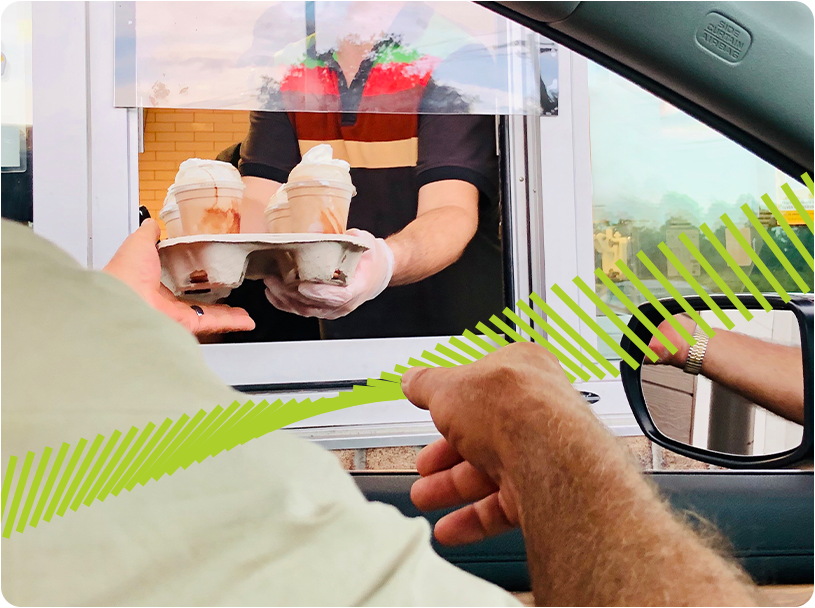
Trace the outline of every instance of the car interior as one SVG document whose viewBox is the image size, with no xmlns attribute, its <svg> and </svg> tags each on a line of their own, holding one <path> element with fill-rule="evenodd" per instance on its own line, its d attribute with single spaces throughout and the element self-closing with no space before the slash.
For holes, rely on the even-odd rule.
<svg viewBox="0 0 815 608">
<path fill-rule="evenodd" d="M 802 2 L 482 2 L 478 3 L 593 60 L 679 108 L 790 175 L 813 174 L 813 15 Z M 732 554 L 759 584 L 813 584 L 812 353 L 811 299 L 809 307 L 809 352 L 806 438 L 796 457 L 780 464 L 742 463 L 706 450 L 691 453 L 695 458 L 742 470 L 718 470 L 699 472 L 650 472 L 646 474 L 676 509 L 712 523 L 728 538 Z M 452 549 L 435 546 L 442 556 L 461 567 L 513 591 L 530 590 L 522 536 L 517 531 L 476 544 Z M 410 501 L 410 488 L 417 474 L 355 472 L 353 477 L 368 498 L 392 504 L 409 516 L 424 515 L 432 524 L 445 513 L 420 514 Z M 709 51 L 700 40 L 711 18 L 725 19 L 745 41 L 738 58 Z M 659 439 L 643 427 L 650 439 Z M 682 449 L 674 441 L 670 449 Z"/>
</svg>

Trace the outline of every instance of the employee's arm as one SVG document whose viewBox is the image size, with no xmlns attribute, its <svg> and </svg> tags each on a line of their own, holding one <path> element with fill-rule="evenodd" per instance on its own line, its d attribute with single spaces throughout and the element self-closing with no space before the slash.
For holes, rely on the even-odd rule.
<svg viewBox="0 0 815 608">
<path fill-rule="evenodd" d="M 536 605 L 755 605 L 754 589 L 738 567 L 717 555 L 686 525 L 675 519 L 636 469 L 615 438 L 608 433 L 567 380 L 557 360 L 542 347 L 526 343 L 508 346 L 474 363 L 456 368 L 412 369 L 403 376 L 402 387 L 409 401 L 428 410 L 444 439 L 423 449 L 416 464 L 422 478 L 414 484 L 411 496 L 417 507 L 427 510 L 462 506 L 438 521 L 434 533 L 442 544 L 453 545 L 478 541 L 518 526 L 523 530 Z"/>
<path fill-rule="evenodd" d="M 478 189 L 470 183 L 457 180 L 444 180 L 423 185 L 419 191 L 417 218 L 399 232 L 385 240 L 394 255 L 394 269 L 390 285 L 401 285 L 414 283 L 437 273 L 459 259 L 465 248 L 476 232 L 478 221 Z"/>
<path fill-rule="evenodd" d="M 715 335 L 709 340 L 700 371 L 702 375 L 776 414 L 799 424 L 803 424 L 804 406 L 804 389 L 802 351 L 800 347 L 786 346 L 718 328 Z M 666 320 L 658 327 L 678 349 L 672 356 L 657 339 L 652 339 L 650 347 L 660 356 L 660 363 L 666 363 L 682 369 L 687 359 L 689 346 Z M 676 315 L 676 319 L 691 333 L 695 330 L 695 323 L 684 315 Z"/>
<path fill-rule="evenodd" d="M 367 244 L 368 250 L 362 257 L 350 282 L 345 287 L 309 283 L 287 284 L 274 276 L 266 279 L 266 296 L 276 308 L 305 316 L 333 319 L 346 315 L 363 303 L 376 297 L 388 286 L 409 284 L 435 274 L 457 260 L 475 233 L 478 222 L 478 189 L 467 182 L 456 180 L 441 180 L 420 187 L 416 219 L 398 233 L 385 240 L 363 231 L 348 230 Z"/>
</svg>

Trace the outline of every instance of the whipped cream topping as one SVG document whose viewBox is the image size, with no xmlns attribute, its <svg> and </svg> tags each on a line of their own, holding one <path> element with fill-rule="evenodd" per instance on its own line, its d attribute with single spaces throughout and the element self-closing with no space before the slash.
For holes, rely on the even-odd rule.
<svg viewBox="0 0 815 608">
<path fill-rule="evenodd" d="M 319 144 L 304 154 L 300 163 L 291 171 L 288 182 L 304 181 L 322 179 L 340 181 L 351 185 L 350 164 L 343 160 L 333 158 L 333 148 L 328 144 Z"/>
<path fill-rule="evenodd" d="M 237 169 L 229 163 L 213 160 L 195 158 L 191 158 L 182 162 L 177 173 L 174 184 L 179 185 L 216 183 L 221 183 L 225 182 L 229 183 L 242 184 L 241 176 Z"/>
</svg>

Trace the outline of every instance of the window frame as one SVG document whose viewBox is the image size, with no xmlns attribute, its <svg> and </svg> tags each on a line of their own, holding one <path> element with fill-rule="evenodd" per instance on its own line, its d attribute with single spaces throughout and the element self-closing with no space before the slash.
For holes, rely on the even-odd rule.
<svg viewBox="0 0 815 608">
<path fill-rule="evenodd" d="M 33 3 L 33 59 L 36 168 L 34 175 L 34 231 L 59 245 L 86 267 L 102 269 L 124 239 L 138 226 L 138 155 L 141 145 L 141 111 L 113 107 L 114 3 L 60 3 L 55 6 Z M 528 300 L 531 290 L 545 297 L 556 281 L 571 294 L 573 276 L 590 277 L 593 267 L 591 227 L 591 181 L 579 178 L 590 173 L 588 158 L 588 93 L 585 59 L 559 46 L 559 116 L 542 118 L 518 116 L 506 117 L 503 131 L 506 185 L 504 222 L 509 222 L 509 280 L 513 301 Z M 202 344 L 204 359 L 224 381 L 245 391 L 254 399 L 326 397 L 354 382 L 377 376 L 447 338 L 434 337 L 266 344 Z M 404 401 L 341 410 L 293 425 L 290 431 L 331 447 L 379 447 L 387 445 L 420 445 L 438 436 L 428 415 Z M 618 379 L 576 384 L 577 388 L 601 396 L 594 410 L 616 435 L 640 434 Z M 522 36 L 523 28 L 509 21 L 510 36 Z M 576 242 L 562 226 L 573 226 Z M 48 96 L 35 92 L 47 83 Z M 581 326 L 581 333 L 592 340 L 594 336 Z M 585 297 L 573 292 L 581 306 Z M 559 311 L 568 319 L 571 311 Z"/>
</svg>

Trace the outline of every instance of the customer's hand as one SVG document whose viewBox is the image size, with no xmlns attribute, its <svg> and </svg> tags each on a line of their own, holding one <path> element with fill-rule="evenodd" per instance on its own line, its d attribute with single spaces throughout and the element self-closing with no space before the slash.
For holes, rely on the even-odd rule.
<svg viewBox="0 0 815 608">
<path fill-rule="evenodd" d="M 365 302 L 378 296 L 388 285 L 393 274 L 394 262 L 393 253 L 383 239 L 374 237 L 371 233 L 351 228 L 346 234 L 359 237 L 368 247 L 361 257 L 353 277 L 345 286 L 299 282 L 288 282 L 276 277 L 265 278 L 267 300 L 278 309 L 307 317 L 315 317 L 323 319 L 336 319 L 348 314 Z"/>
<path fill-rule="evenodd" d="M 164 313 L 181 324 L 196 336 L 204 336 L 235 331 L 248 331 L 254 329 L 255 323 L 243 309 L 222 305 L 199 305 L 204 315 L 199 315 L 189 304 L 179 300 L 160 282 L 161 268 L 156 244 L 160 236 L 160 228 L 154 220 L 146 219 L 139 228 L 126 239 L 103 270 L 114 276 L 131 287 L 152 307 Z"/>
<path fill-rule="evenodd" d="M 665 337 L 677 348 L 677 352 L 671 354 L 668 350 L 656 337 L 652 337 L 650 341 L 649 346 L 658 357 L 656 364 L 665 364 L 674 366 L 681 369 L 685 365 L 689 352 L 690 347 L 688 343 L 674 328 L 666 319 L 658 327 Z M 696 323 L 686 314 L 678 314 L 673 317 L 688 333 L 692 335 L 696 327 Z M 644 362 L 649 365 L 652 361 L 646 357 Z"/>
<path fill-rule="evenodd" d="M 416 463 L 422 478 L 412 487 L 411 498 L 419 508 L 428 510 L 468 504 L 438 520 L 434 534 L 442 544 L 459 544 L 477 541 L 520 525 L 524 537 L 529 573 L 537 605 L 708 605 L 713 597 L 719 605 L 755 605 L 748 579 L 699 541 L 692 530 L 674 519 L 613 436 L 600 424 L 579 394 L 570 385 L 557 360 L 542 347 L 526 343 L 507 346 L 471 364 L 454 368 L 412 369 L 403 374 L 402 390 L 413 403 L 428 409 L 444 439 L 422 450 Z"/>
<path fill-rule="evenodd" d="M 518 490 L 507 470 L 520 460 L 519 450 L 524 450 L 529 429 L 562 424 L 565 419 L 576 420 L 587 436 L 600 428 L 593 415 L 577 391 L 573 389 L 555 357 L 542 347 L 530 344 L 515 344 L 503 348 L 474 363 L 454 368 L 413 368 L 404 374 L 401 386 L 406 397 L 418 407 L 429 410 L 436 426 L 444 438 L 424 448 L 417 457 L 417 468 L 422 478 L 412 487 L 411 498 L 419 509 L 430 510 L 472 503 L 444 517 L 436 524 L 435 535 L 441 543 L 450 545 L 474 542 L 517 526 L 519 522 Z M 534 442 L 547 441 L 543 435 L 530 438 Z M 557 450 L 558 446 L 550 443 L 549 449 Z"/>
</svg>

